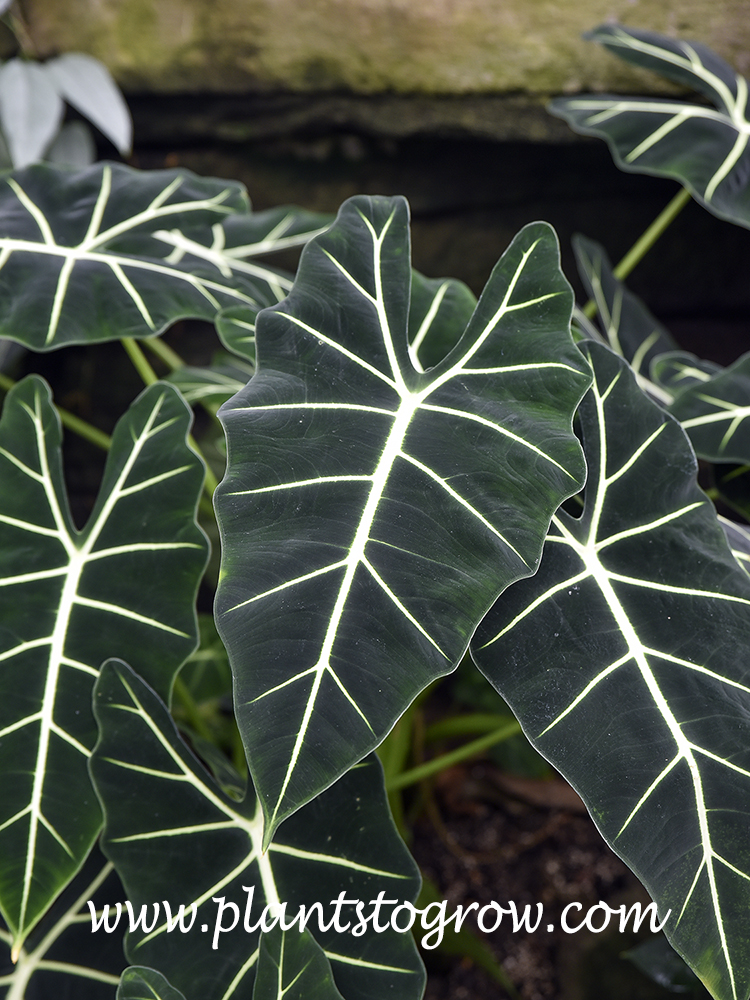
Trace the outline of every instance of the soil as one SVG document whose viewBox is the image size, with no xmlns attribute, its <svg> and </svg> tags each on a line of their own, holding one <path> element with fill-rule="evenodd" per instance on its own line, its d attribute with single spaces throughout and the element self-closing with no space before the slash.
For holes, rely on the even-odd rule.
<svg viewBox="0 0 750 1000">
<path fill-rule="evenodd" d="M 569 923 L 579 925 L 589 908 L 603 900 L 611 907 L 651 902 L 641 884 L 602 839 L 574 791 L 559 776 L 550 780 L 509 778 L 489 760 L 452 768 L 440 774 L 414 827 L 410 848 L 427 879 L 434 883 L 439 897 L 447 899 L 449 915 L 459 905 L 498 903 L 506 909 L 514 901 L 520 914 L 529 905 L 532 927 L 537 923 L 537 903 L 543 904 L 543 916 L 534 932 L 514 931 L 510 917 L 505 915 L 497 931 L 483 935 L 470 917 L 467 924 L 504 971 L 511 986 L 501 984 L 454 940 L 450 946 L 459 953 L 448 958 L 442 950 L 422 951 L 429 975 L 425 1000 L 488 1000 L 516 996 L 524 1000 L 616 1000 L 655 1000 L 675 995 L 647 977 L 623 954 L 651 933 L 619 932 L 617 917 L 598 935 L 585 929 L 570 935 L 561 930 L 562 910 L 571 903 L 582 904 L 568 912 Z M 484 925 L 491 926 L 497 917 L 489 910 Z M 709 996 L 699 987 L 689 996 Z M 595 927 L 604 911 L 598 911 Z"/>
</svg>

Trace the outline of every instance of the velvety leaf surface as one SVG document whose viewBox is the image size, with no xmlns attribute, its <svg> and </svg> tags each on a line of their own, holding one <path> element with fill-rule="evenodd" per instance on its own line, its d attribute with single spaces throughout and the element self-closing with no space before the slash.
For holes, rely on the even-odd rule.
<svg viewBox="0 0 750 1000">
<path fill-rule="evenodd" d="M 11 961 L 11 935 L 0 924 L 0 997 L 16 1000 L 110 1000 L 125 963 L 122 931 L 109 934 L 102 930 L 92 935 L 90 899 L 98 921 L 105 903 L 113 905 L 123 899 L 122 887 L 110 864 L 95 847 L 82 869 L 55 902 L 50 910 L 25 941 L 15 964 Z"/>
<path fill-rule="evenodd" d="M 698 456 L 714 462 L 729 462 L 746 463 L 750 461 L 750 354 L 746 354 L 728 368 L 721 370 L 706 380 L 696 381 L 682 392 L 670 407 L 670 411 L 681 423 L 688 435 Z"/>
<path fill-rule="evenodd" d="M 618 56 L 699 92 L 713 106 L 654 96 L 646 98 L 616 96 L 607 94 L 555 99 L 548 107 L 552 113 L 565 119 L 575 131 L 605 138 L 618 165 L 624 170 L 671 177 L 680 181 L 705 207 L 718 216 L 750 228 L 750 187 L 746 182 L 750 167 L 750 122 L 746 116 L 748 82 L 704 45 L 670 38 L 617 25 L 603 25 L 584 37 L 597 41 Z"/>
<path fill-rule="evenodd" d="M 293 293 L 278 307 L 261 312 L 257 325 L 257 374 L 220 412 L 228 437 L 228 469 L 215 500 L 225 550 L 215 615 L 235 676 L 236 711 L 253 778 L 267 818 L 267 839 L 282 819 L 320 792 L 382 740 L 406 706 L 428 682 L 456 667 L 479 620 L 504 586 L 533 572 L 550 515 L 565 497 L 576 491 L 583 475 L 580 448 L 571 431 L 572 412 L 589 379 L 585 364 L 569 338 L 572 293 L 560 271 L 556 235 L 543 222 L 524 228 L 498 264 L 459 342 L 438 365 L 423 373 L 412 363 L 408 341 L 411 274 L 407 205 L 402 199 L 358 198 L 345 203 L 333 228 L 304 249 Z"/>
<path fill-rule="evenodd" d="M 476 307 L 476 297 L 466 285 L 456 279 L 429 279 L 413 270 L 408 321 L 408 338 L 410 346 L 410 360 L 416 370 L 423 371 L 437 365 L 457 343 L 466 327 Z"/>
<path fill-rule="evenodd" d="M 125 664 L 110 660 L 103 668 L 95 691 L 94 708 L 101 735 L 90 764 L 105 816 L 104 851 L 115 864 L 137 915 L 146 904 L 148 925 L 129 935 L 127 950 L 130 960 L 157 968 L 190 1000 L 212 1000 L 249 996 L 258 966 L 261 916 L 265 907 L 286 903 L 285 919 L 291 922 L 303 905 L 321 904 L 324 925 L 333 919 L 333 902 L 342 894 L 368 904 L 383 890 L 388 899 L 414 900 L 420 884 L 416 868 L 394 828 L 387 808 L 380 765 L 374 757 L 358 766 L 286 824 L 266 853 L 262 851 L 263 813 L 251 792 L 240 802 L 225 794 L 180 738 L 163 702 Z M 338 933 L 335 925 L 322 932 L 314 914 L 308 929 L 332 966 L 338 990 L 346 1000 L 367 1000 L 380 996 L 417 1000 L 422 996 L 423 972 L 411 935 L 392 932 Z M 163 910 L 153 911 L 167 899 L 173 919 L 185 903 L 188 926 L 193 902 L 197 915 L 191 931 L 168 930 Z M 341 909 L 340 926 L 357 924 L 353 906 Z M 217 923 L 227 929 L 213 945 Z M 383 907 L 381 923 L 386 921 L 390 906 Z M 267 959 L 279 951 L 272 945 Z M 274 924 L 269 911 L 265 926 Z"/>
<path fill-rule="evenodd" d="M 292 279 L 275 270 L 244 259 L 245 255 L 273 249 L 276 239 L 284 247 L 291 240 L 304 243 L 306 224 L 320 228 L 320 218 L 287 209 L 282 219 L 267 220 L 256 225 L 240 183 L 200 178 L 186 171 L 137 171 L 120 164 L 106 162 L 75 173 L 46 164 L 32 167 L 0 180 L 0 333 L 41 351 L 72 343 L 90 343 L 129 336 L 143 337 L 159 333 L 183 316 L 212 320 L 223 307 L 241 304 L 253 310 L 284 298 Z"/>
<path fill-rule="evenodd" d="M 82 862 L 99 830 L 100 811 L 87 774 L 87 759 L 96 736 L 90 693 L 101 662 L 112 653 L 139 657 L 145 676 L 168 698 L 174 673 L 196 644 L 194 597 L 206 558 L 206 544 L 194 516 L 204 470 L 185 442 L 191 414 L 174 389 L 162 384 L 150 388 L 135 401 L 116 427 L 97 502 L 84 529 L 79 532 L 71 522 L 62 472 L 59 421 L 44 381 L 32 375 L 13 388 L 6 398 L 0 428 L 0 772 L 4 777 L 0 803 L 0 907 L 19 945 Z"/>
<path fill-rule="evenodd" d="M 253 993 L 253 1000 L 343 1000 L 332 977 L 331 966 L 322 950 L 315 942 L 308 930 L 301 933 L 297 930 L 285 932 L 277 926 L 270 932 L 261 936 L 258 967 Z"/>
<path fill-rule="evenodd" d="M 643 396 L 625 365 L 605 348 L 589 343 L 584 348 L 594 366 L 595 382 L 579 411 L 589 472 L 580 519 L 561 511 L 555 515 L 537 576 L 514 585 L 497 603 L 472 642 L 475 662 L 510 704 L 534 745 L 564 774 L 582 796 L 607 841 L 638 875 L 659 907 L 667 936 L 717 998 L 737 1000 L 750 992 L 750 958 L 744 918 L 750 904 L 750 732 L 750 582 L 732 557 L 711 505 L 695 484 L 696 462 L 679 424 Z"/>
<path fill-rule="evenodd" d="M 573 243 L 579 274 L 589 296 L 595 302 L 599 319 L 607 342 L 612 349 L 627 360 L 638 375 L 648 378 L 652 359 L 665 352 L 675 350 L 677 345 L 669 333 L 652 315 L 639 298 L 627 289 L 625 285 L 614 276 L 609 258 L 601 245 L 578 234 L 573 239 Z"/>
</svg>

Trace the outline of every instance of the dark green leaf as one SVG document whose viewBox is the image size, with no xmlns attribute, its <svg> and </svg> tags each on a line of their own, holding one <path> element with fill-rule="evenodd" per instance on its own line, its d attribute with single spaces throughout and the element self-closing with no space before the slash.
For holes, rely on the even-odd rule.
<svg viewBox="0 0 750 1000">
<path fill-rule="evenodd" d="M 419 372 L 433 367 L 443 360 L 456 345 L 467 325 L 476 307 L 476 298 L 466 285 L 454 279 L 428 279 L 413 270 L 408 321 L 408 338 L 410 346 L 410 361 Z"/>
<path fill-rule="evenodd" d="M 583 346 L 594 366 L 595 384 L 579 409 L 589 472 L 583 513 L 579 519 L 561 511 L 555 516 L 538 574 L 513 586 L 495 606 L 472 642 L 475 662 L 508 701 L 535 746 L 564 774 L 583 798 L 607 841 L 638 875 L 658 905 L 667 936 L 717 998 L 735 1000 L 750 992 L 750 956 L 744 923 L 750 900 L 750 707 L 750 581 L 734 561 L 712 507 L 695 483 L 696 462 L 679 424 L 642 396 L 626 366 L 605 348 L 590 343 Z"/>
<path fill-rule="evenodd" d="M 235 182 L 200 178 L 188 172 L 171 170 L 142 172 L 115 163 L 98 164 L 75 174 L 47 164 L 32 167 L 0 181 L 0 316 L 0 333 L 38 350 L 49 350 L 70 343 L 96 342 L 125 336 L 144 337 L 159 333 L 183 316 L 213 320 L 221 308 L 242 304 L 253 310 L 280 300 L 291 286 L 291 278 L 243 257 L 272 248 L 282 223 L 267 232 L 268 224 L 260 226 L 265 236 L 257 244 L 232 242 L 245 234 L 259 235 L 242 186 Z M 310 216 L 300 212 L 300 224 L 290 208 L 288 228 L 296 232 Z M 303 243 L 304 233 L 292 238 Z M 290 237 L 279 236 L 282 246 Z"/>
<path fill-rule="evenodd" d="M 651 70 L 701 93 L 713 106 L 654 96 L 646 98 L 622 97 L 607 94 L 555 99 L 549 106 L 552 113 L 567 120 L 576 131 L 605 138 L 617 163 L 623 170 L 672 177 L 687 187 L 697 200 L 716 215 L 750 228 L 750 185 L 746 184 L 750 163 L 750 122 L 746 115 L 748 82 L 705 46 L 617 25 L 603 25 L 586 36 L 628 61 Z"/>
<path fill-rule="evenodd" d="M 117 991 L 116 1000 L 185 1000 L 183 994 L 172 986 L 160 972 L 146 967 L 138 966 L 129 966 L 122 974 L 121 980 Z"/>
<path fill-rule="evenodd" d="M 236 358 L 225 356 L 214 360 L 210 367 L 200 368 L 187 366 L 171 373 L 165 380 L 176 386 L 186 401 L 192 405 L 199 403 L 209 403 L 217 406 L 230 398 L 246 385 L 255 370 L 253 366 Z"/>
<path fill-rule="evenodd" d="M 565 497 L 578 490 L 583 472 L 579 445 L 571 430 L 571 415 L 589 379 L 585 364 L 570 340 L 571 291 L 560 271 L 556 236 L 545 223 L 523 229 L 497 265 L 461 339 L 441 363 L 423 373 L 412 364 L 408 342 L 411 273 L 407 205 L 402 199 L 360 198 L 346 202 L 333 229 L 305 247 L 293 292 L 279 307 L 262 312 L 258 320 L 258 369 L 248 386 L 220 410 L 228 435 L 228 472 L 215 497 L 224 546 L 222 576 L 217 597 L 217 625 L 230 655 L 235 680 L 236 710 L 252 773 L 267 818 L 266 839 L 282 819 L 316 795 L 382 740 L 407 705 L 431 680 L 452 670 L 463 655 L 474 628 L 498 593 L 514 580 L 533 573 L 550 516 Z"/>
<path fill-rule="evenodd" d="M 674 350 L 677 345 L 669 333 L 650 313 L 640 299 L 631 292 L 614 276 L 609 258 L 599 243 L 579 235 L 572 238 L 579 274 L 589 296 L 595 302 L 600 322 L 608 344 L 618 354 L 627 360 L 637 375 L 648 377 L 652 359 L 665 352 Z"/>
<path fill-rule="evenodd" d="M 653 359 L 650 372 L 652 380 L 658 385 L 669 391 L 672 396 L 676 397 L 690 387 L 704 384 L 712 377 L 722 371 L 722 366 L 704 359 L 699 359 L 694 355 L 687 352 L 677 351 L 670 351 Z"/>
<path fill-rule="evenodd" d="M 330 964 L 321 948 L 317 945 L 309 931 L 300 932 L 296 929 L 289 932 L 282 932 L 277 925 L 271 932 L 262 935 L 259 950 L 258 969 L 252 996 L 254 1000 L 343 1000 L 334 982 Z"/>
<path fill-rule="evenodd" d="M 681 423 L 688 435 L 698 456 L 710 461 L 729 463 L 750 463 L 750 367 L 750 354 L 746 354 L 729 367 L 702 381 L 697 380 L 680 393 L 669 410 Z"/>
<path fill-rule="evenodd" d="M 708 999 L 709 995 L 686 964 L 668 943 L 662 933 L 637 945 L 624 954 L 637 968 L 654 981 L 672 993 Z"/>
<path fill-rule="evenodd" d="M 150 927 L 156 903 L 169 902 L 173 917 L 184 903 L 190 924 L 190 904 L 195 903 L 197 916 L 191 932 L 169 931 L 160 909 L 153 929 L 129 934 L 127 949 L 129 959 L 158 968 L 190 999 L 212 1000 L 249 996 L 257 967 L 260 930 L 254 927 L 266 906 L 286 903 L 286 921 L 296 918 L 300 907 L 321 903 L 324 924 L 334 918 L 333 902 L 342 894 L 364 902 L 366 915 L 381 889 L 389 900 L 414 900 L 419 888 L 418 874 L 388 815 L 380 766 L 374 757 L 363 763 L 289 821 L 265 853 L 262 849 L 263 814 L 252 793 L 241 803 L 225 794 L 182 742 L 162 701 L 124 664 L 111 661 L 103 667 L 95 692 L 94 708 L 101 735 L 90 764 L 105 816 L 104 852 L 114 861 L 137 915 L 145 904 Z M 366 1000 L 380 996 L 420 1000 L 424 974 L 410 934 L 338 933 L 334 927 L 321 932 L 315 913 L 308 927 L 333 968 L 337 987 L 346 1000 Z M 352 906 L 341 909 L 341 925 L 358 923 Z M 229 929 L 235 906 L 237 929 L 216 934 L 217 925 Z M 243 923 L 252 889 L 248 933 Z M 381 923 L 387 921 L 391 907 L 384 906 Z"/>
<path fill-rule="evenodd" d="M 70 518 L 62 471 L 59 420 L 43 380 L 31 375 L 8 393 L 0 425 L 0 621 L 0 769 L 4 781 L 0 805 L 0 906 L 19 946 L 50 903 L 82 863 L 100 828 L 100 811 L 87 774 L 87 759 L 96 736 L 90 705 L 92 685 L 102 660 L 114 653 L 139 657 L 145 676 L 168 698 L 174 672 L 196 644 L 194 597 L 206 557 L 206 543 L 193 518 L 204 471 L 185 443 L 191 414 L 174 389 L 162 384 L 146 389 L 117 425 L 97 501 L 85 528 L 78 532 Z"/>
<path fill-rule="evenodd" d="M 95 847 L 83 868 L 67 887 L 26 940 L 14 965 L 10 960 L 11 934 L 0 928 L 0 997 L 11 1000 L 111 1000 L 114 987 L 125 964 L 122 932 L 92 934 L 91 910 L 99 920 L 105 903 L 113 905 L 123 898 L 122 887 L 110 864 Z"/>
</svg>

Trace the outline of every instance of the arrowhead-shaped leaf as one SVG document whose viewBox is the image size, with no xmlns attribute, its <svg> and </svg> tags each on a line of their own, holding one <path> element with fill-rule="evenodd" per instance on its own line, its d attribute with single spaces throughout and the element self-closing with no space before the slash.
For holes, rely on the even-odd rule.
<svg viewBox="0 0 750 1000">
<path fill-rule="evenodd" d="M 739 1000 L 750 992 L 750 954 L 744 919 L 750 904 L 750 678 L 747 651 L 750 640 L 750 581 L 733 559 L 711 505 L 695 484 L 696 462 L 680 425 L 640 393 L 627 367 L 603 346 L 586 344 L 596 380 L 579 411 L 589 472 L 580 519 L 561 511 L 555 515 L 538 574 L 510 589 L 494 607 L 472 641 L 475 662 L 510 704 L 535 746 L 563 773 L 583 797 L 605 838 L 641 879 L 658 905 L 668 938 L 717 998 Z"/>
<path fill-rule="evenodd" d="M 287 209 L 282 217 L 257 221 L 249 212 L 244 190 L 239 183 L 200 178 L 185 171 L 137 171 L 120 164 L 98 164 L 76 174 L 50 165 L 38 165 L 0 180 L 0 333 L 39 351 L 73 343 L 96 342 L 128 336 L 143 337 L 159 333 L 181 317 L 213 319 L 222 308 L 239 304 L 254 310 L 283 298 L 292 283 L 287 275 L 244 258 L 253 253 L 265 253 L 289 241 L 304 242 L 308 224 L 319 230 L 322 217 Z"/>
<path fill-rule="evenodd" d="M 90 706 L 92 686 L 101 662 L 113 653 L 139 657 L 145 676 L 168 698 L 174 673 L 195 646 L 194 596 L 206 559 L 206 542 L 194 519 L 203 470 L 185 442 L 191 414 L 172 387 L 158 384 L 143 393 L 117 425 L 98 498 L 85 529 L 78 531 L 71 522 L 62 473 L 59 420 L 43 380 L 32 376 L 17 385 L 6 397 L 0 430 L 0 772 L 4 775 L 0 809 L 0 905 L 18 948 L 53 899 L 81 865 L 99 830 L 100 811 L 87 774 L 87 759 L 97 733 Z"/>
<path fill-rule="evenodd" d="M 300 906 L 320 905 L 307 927 L 332 966 L 337 987 L 347 1000 L 384 996 L 420 1000 L 424 974 L 411 935 L 391 932 L 354 935 L 330 925 L 339 894 L 364 903 L 366 917 L 380 890 L 389 900 L 412 901 L 420 888 L 417 871 L 389 817 L 380 766 L 373 756 L 287 823 L 265 854 L 262 849 L 263 815 L 251 791 L 242 802 L 227 796 L 182 741 L 162 701 L 127 665 L 112 660 L 103 666 L 95 692 L 94 705 L 101 736 L 91 760 L 92 773 L 105 815 L 103 849 L 115 864 L 137 916 L 144 904 L 149 927 L 128 935 L 127 953 L 131 960 L 157 968 L 190 1000 L 227 1000 L 231 997 L 249 997 L 258 966 L 261 916 L 265 907 L 284 904 L 287 924 L 297 917 Z M 184 905 L 189 932 L 169 931 L 161 906 L 166 899 L 173 919 Z M 340 910 L 339 928 L 356 926 L 355 906 L 347 905 Z M 382 908 L 380 923 L 385 926 L 392 906 Z M 190 920 L 192 903 L 196 908 L 195 923 Z M 264 926 L 273 928 L 270 910 Z M 228 932 L 216 934 L 217 924 Z"/>
<path fill-rule="evenodd" d="M 550 516 L 584 476 L 579 447 L 571 432 L 571 415 L 590 377 L 569 336 L 572 294 L 559 268 L 557 240 L 549 226 L 540 222 L 523 229 L 498 264 L 458 343 L 438 365 L 423 373 L 412 363 L 408 341 L 411 275 L 407 205 L 402 199 L 360 198 L 346 202 L 333 229 L 304 248 L 293 293 L 278 307 L 260 313 L 257 326 L 257 373 L 246 388 L 220 410 L 228 434 L 228 470 L 217 492 L 217 514 L 224 541 L 222 577 L 217 597 L 217 625 L 229 652 L 235 679 L 236 711 L 252 774 L 267 820 L 266 839 L 282 819 L 320 792 L 381 741 L 419 690 L 457 665 L 479 620 L 501 590 L 534 570 Z"/>
<path fill-rule="evenodd" d="M 623 170 L 672 177 L 680 181 L 709 210 L 720 217 L 750 228 L 750 187 L 745 183 L 750 165 L 750 122 L 746 115 L 748 82 L 705 46 L 617 25 L 603 25 L 584 37 L 595 40 L 625 60 L 654 71 L 702 94 L 713 106 L 654 96 L 646 98 L 614 96 L 607 94 L 555 99 L 549 106 L 551 112 L 567 121 L 575 131 L 605 138 L 617 163 Z"/>
</svg>

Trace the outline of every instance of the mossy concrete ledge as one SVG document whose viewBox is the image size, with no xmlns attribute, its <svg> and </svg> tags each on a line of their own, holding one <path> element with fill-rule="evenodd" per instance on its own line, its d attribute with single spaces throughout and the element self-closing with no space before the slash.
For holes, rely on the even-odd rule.
<svg viewBox="0 0 750 1000">
<path fill-rule="evenodd" d="M 441 95 L 570 93 L 584 89 L 655 89 L 655 77 L 641 76 L 579 36 L 606 20 L 705 42 L 742 71 L 750 70 L 750 19 L 746 0 L 485 0 L 64 0 L 22 0 L 22 8 L 40 56 L 75 50 L 89 52 L 107 63 L 125 91 L 238 93 L 279 91 Z"/>
</svg>

